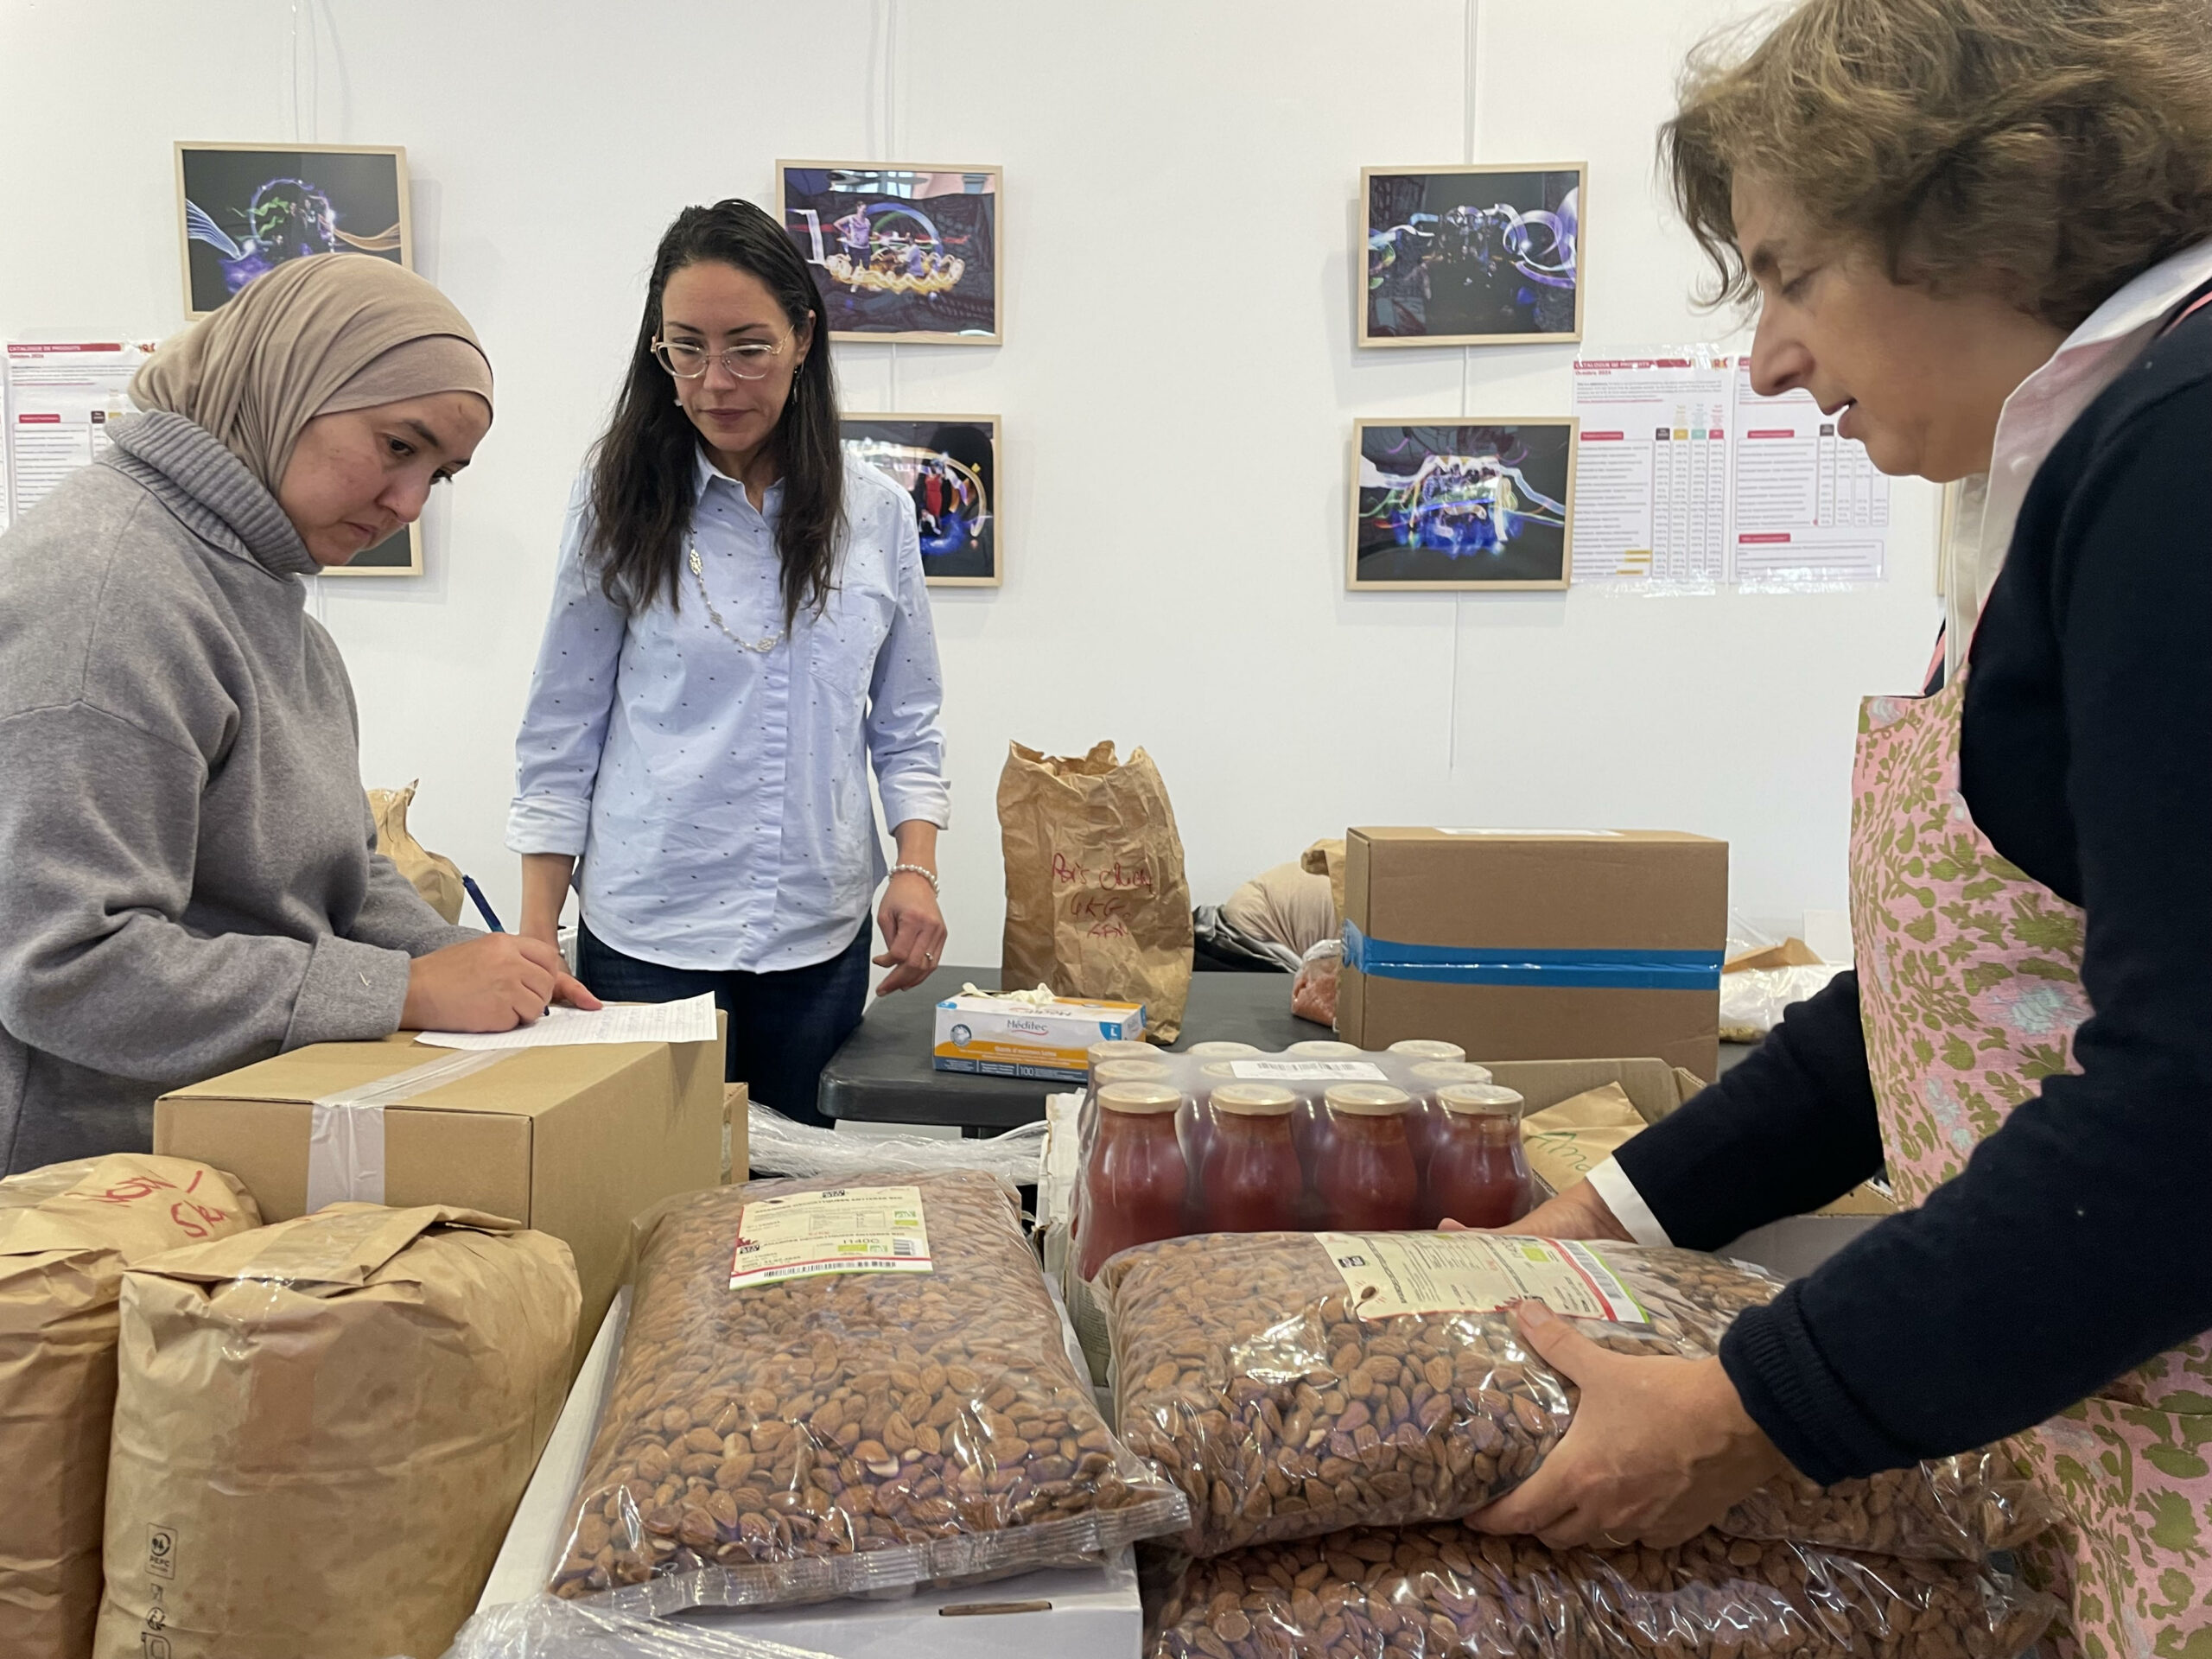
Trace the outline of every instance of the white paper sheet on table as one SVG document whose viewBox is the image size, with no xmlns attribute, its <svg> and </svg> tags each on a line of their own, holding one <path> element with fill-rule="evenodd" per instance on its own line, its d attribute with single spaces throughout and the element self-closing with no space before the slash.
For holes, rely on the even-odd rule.
<svg viewBox="0 0 2212 1659">
<path fill-rule="evenodd" d="M 649 1042 L 682 1043 L 710 1040 L 717 1036 L 716 1005 L 711 993 L 689 999 L 658 1004 L 610 1004 L 595 1012 L 555 1006 L 534 1024 L 497 1034 L 425 1031 L 417 1037 L 421 1044 L 452 1049 L 489 1050 L 574 1045 Z"/>
</svg>

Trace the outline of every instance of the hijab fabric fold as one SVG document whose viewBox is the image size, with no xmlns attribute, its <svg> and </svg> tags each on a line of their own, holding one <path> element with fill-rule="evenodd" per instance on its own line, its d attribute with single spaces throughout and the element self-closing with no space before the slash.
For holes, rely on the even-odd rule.
<svg viewBox="0 0 2212 1659">
<path fill-rule="evenodd" d="M 131 381 L 130 396 L 142 410 L 168 411 L 194 422 L 232 451 L 274 496 L 302 430 L 317 416 L 455 391 L 473 392 L 491 404 L 493 385 L 489 364 L 465 317 L 432 283 L 379 257 L 351 253 L 319 255 L 288 262 L 253 281 L 218 310 L 162 346 Z"/>
</svg>

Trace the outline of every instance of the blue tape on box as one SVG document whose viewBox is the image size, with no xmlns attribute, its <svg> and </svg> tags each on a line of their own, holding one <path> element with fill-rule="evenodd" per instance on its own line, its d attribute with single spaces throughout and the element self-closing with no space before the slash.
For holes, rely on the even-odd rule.
<svg viewBox="0 0 2212 1659">
<path fill-rule="evenodd" d="M 1367 976 L 1450 984 L 1605 989 L 1646 988 L 1715 991 L 1719 984 L 1723 957 L 1721 950 L 1471 948 L 1431 946 L 1373 939 L 1349 921 L 1344 928 L 1344 965 Z"/>
</svg>

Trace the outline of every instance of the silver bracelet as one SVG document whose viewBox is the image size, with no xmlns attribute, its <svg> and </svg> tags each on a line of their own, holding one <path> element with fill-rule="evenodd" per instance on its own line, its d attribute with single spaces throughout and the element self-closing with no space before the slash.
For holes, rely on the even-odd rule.
<svg viewBox="0 0 2212 1659">
<path fill-rule="evenodd" d="M 920 876 L 929 883 L 935 895 L 941 896 L 941 887 L 938 875 L 933 871 L 925 867 L 909 863 L 899 863 L 891 868 L 889 874 L 911 874 Z"/>
</svg>

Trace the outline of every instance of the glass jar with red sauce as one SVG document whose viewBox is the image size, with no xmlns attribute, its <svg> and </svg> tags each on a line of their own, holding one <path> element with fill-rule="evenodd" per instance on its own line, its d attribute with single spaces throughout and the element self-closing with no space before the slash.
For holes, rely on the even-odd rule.
<svg viewBox="0 0 2212 1659">
<path fill-rule="evenodd" d="M 1107 1082 L 1099 1089 L 1097 1135 L 1084 1172 L 1082 1209 L 1077 1236 L 1078 1270 L 1083 1279 L 1091 1280 L 1111 1255 L 1136 1245 L 1180 1236 L 1185 1230 L 1189 1184 L 1184 1155 L 1176 1136 L 1176 1116 L 1184 1098 L 1179 1090 L 1156 1082 Z"/>
<path fill-rule="evenodd" d="M 1522 1145 L 1520 1125 L 1525 1103 L 1518 1091 L 1492 1084 L 1453 1083 L 1436 1091 L 1443 1124 L 1427 1166 L 1423 1186 L 1421 1225 L 1432 1228 L 1447 1217 L 1475 1228 L 1506 1227 L 1526 1215 L 1533 1205 L 1533 1181 Z"/>
<path fill-rule="evenodd" d="M 1420 1201 L 1420 1183 L 1407 1133 L 1407 1122 L 1413 1103 L 1407 1092 L 1386 1084 L 1344 1084 L 1330 1087 L 1325 1096 L 1314 1154 L 1314 1185 L 1325 1228 L 1342 1230 L 1402 1230 L 1414 1227 Z"/>
<path fill-rule="evenodd" d="M 1211 1090 L 1212 1132 L 1202 1175 L 1203 1228 L 1212 1232 L 1249 1232 L 1296 1230 L 1301 1224 L 1304 1179 L 1292 1137 L 1292 1116 L 1298 1101 L 1290 1090 L 1275 1084 L 1230 1083 Z"/>
<path fill-rule="evenodd" d="M 1415 1103 L 1408 1128 L 1417 1166 L 1424 1171 L 1443 1128 L 1443 1110 L 1434 1099 L 1439 1088 L 1452 1084 L 1489 1084 L 1494 1079 L 1487 1067 L 1463 1061 L 1433 1060 L 1416 1063 L 1410 1069 L 1410 1087 Z"/>
</svg>

